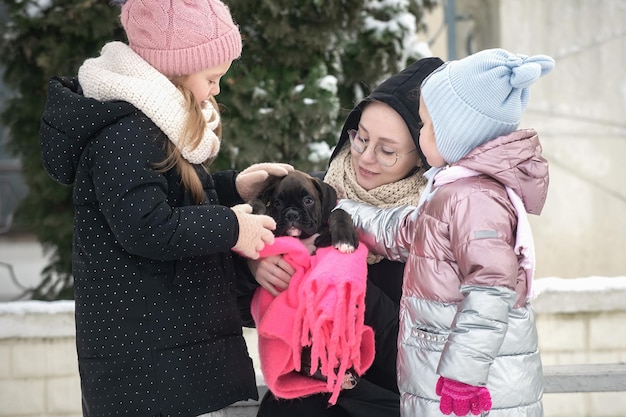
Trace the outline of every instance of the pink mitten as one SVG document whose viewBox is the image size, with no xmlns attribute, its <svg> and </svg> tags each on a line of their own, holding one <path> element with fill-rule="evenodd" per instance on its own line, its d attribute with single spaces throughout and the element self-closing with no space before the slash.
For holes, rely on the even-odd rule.
<svg viewBox="0 0 626 417">
<path fill-rule="evenodd" d="M 491 410 L 492 404 L 490 393 L 486 387 L 479 387 L 470 385 L 440 376 L 436 386 L 436 394 L 441 396 L 440 405 L 440 411 L 447 416 L 453 412 L 458 416 L 466 416 L 470 412 L 475 415 L 478 415 L 485 411 Z"/>
</svg>

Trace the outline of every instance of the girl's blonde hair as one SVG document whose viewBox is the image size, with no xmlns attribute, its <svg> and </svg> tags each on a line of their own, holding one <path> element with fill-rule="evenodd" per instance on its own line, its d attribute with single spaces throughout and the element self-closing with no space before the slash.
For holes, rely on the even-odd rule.
<svg viewBox="0 0 626 417">
<path fill-rule="evenodd" d="M 175 167 L 182 180 L 184 188 L 190 192 L 195 204 L 201 204 L 204 199 L 204 189 L 196 170 L 193 165 L 184 158 L 176 146 L 169 140 L 165 143 L 166 159 L 155 166 L 159 172 L 165 172 Z M 182 93 L 184 97 L 188 114 L 179 143 L 181 148 L 189 144 L 193 150 L 199 145 L 203 137 L 207 123 L 202 112 L 202 103 L 198 102 L 190 91 L 181 84 L 185 76 L 171 78 L 172 83 L 177 86 Z M 213 131 L 221 141 L 222 126 L 221 121 Z M 219 111 L 218 104 L 212 95 L 209 99 L 218 113 Z M 207 164 L 212 161 L 210 159 L 204 163 Z M 201 166 L 206 169 L 205 165 Z"/>
</svg>

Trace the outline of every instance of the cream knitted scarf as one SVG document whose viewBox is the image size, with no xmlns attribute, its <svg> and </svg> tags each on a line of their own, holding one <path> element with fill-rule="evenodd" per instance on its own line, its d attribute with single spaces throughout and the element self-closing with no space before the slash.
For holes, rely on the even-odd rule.
<svg viewBox="0 0 626 417">
<path fill-rule="evenodd" d="M 359 185 L 356 180 L 356 174 L 352 163 L 349 146 L 345 146 L 330 164 L 329 168 L 323 181 L 334 187 L 339 199 L 345 198 L 383 208 L 405 205 L 417 205 L 426 184 L 427 180 L 423 175 L 423 170 L 419 170 L 404 179 L 388 184 L 382 185 L 371 190 L 366 190 Z M 369 253 L 368 264 L 378 263 L 383 257 Z"/>
<path fill-rule="evenodd" d="M 216 156 L 220 147 L 220 141 L 214 132 L 219 123 L 219 114 L 209 101 L 203 102 L 203 113 L 207 122 L 203 138 L 197 147 L 193 148 L 188 144 L 180 145 L 184 124 L 188 114 L 183 94 L 171 81 L 140 57 L 127 45 L 121 42 L 110 42 L 103 47 L 99 57 L 86 60 L 79 69 L 78 76 L 84 95 L 101 101 L 118 100 L 129 102 L 139 109 L 159 127 L 179 150 L 184 158 L 192 164 L 200 164 Z"/>
</svg>

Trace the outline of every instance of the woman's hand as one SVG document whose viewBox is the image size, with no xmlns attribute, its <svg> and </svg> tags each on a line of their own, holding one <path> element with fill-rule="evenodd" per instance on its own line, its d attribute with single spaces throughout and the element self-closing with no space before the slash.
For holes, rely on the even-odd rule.
<svg viewBox="0 0 626 417">
<path fill-rule="evenodd" d="M 282 259 L 282 255 L 274 255 L 264 258 L 255 260 L 249 259 L 247 260 L 249 268 L 258 283 L 271 294 L 275 297 L 287 288 L 295 270 L 289 263 Z"/>
<path fill-rule="evenodd" d="M 272 295 L 276 296 L 281 292 L 287 289 L 292 276 L 295 272 L 295 268 L 281 257 L 283 255 L 275 255 L 264 258 L 247 260 L 248 266 L 253 275 L 258 283 Z M 315 234 L 310 237 L 301 240 L 312 256 L 315 252 L 316 248 L 314 243 L 319 234 Z"/>
</svg>

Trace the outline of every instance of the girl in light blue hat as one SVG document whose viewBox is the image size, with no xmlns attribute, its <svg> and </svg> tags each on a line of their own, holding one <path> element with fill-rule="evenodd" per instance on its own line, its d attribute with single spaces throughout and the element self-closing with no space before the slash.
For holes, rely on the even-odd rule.
<svg viewBox="0 0 626 417">
<path fill-rule="evenodd" d="M 526 213 L 539 214 L 545 202 L 548 185 L 548 162 L 542 157 L 538 134 L 532 129 L 518 130 L 520 119 L 529 102 L 529 86 L 553 69 L 554 60 L 546 56 L 523 56 L 500 49 L 489 49 L 442 66 L 422 83 L 419 113 L 422 123 L 419 145 L 431 168 L 427 173 L 428 185 L 417 206 L 380 209 L 343 199 L 338 206 L 351 213 L 360 233 L 360 237 L 372 251 L 390 259 L 406 261 L 400 312 L 397 370 L 403 416 L 479 415 L 488 412 L 490 416 L 543 416 L 542 404 L 543 380 L 534 315 L 530 305 L 534 267 L 534 245 Z"/>
</svg>

